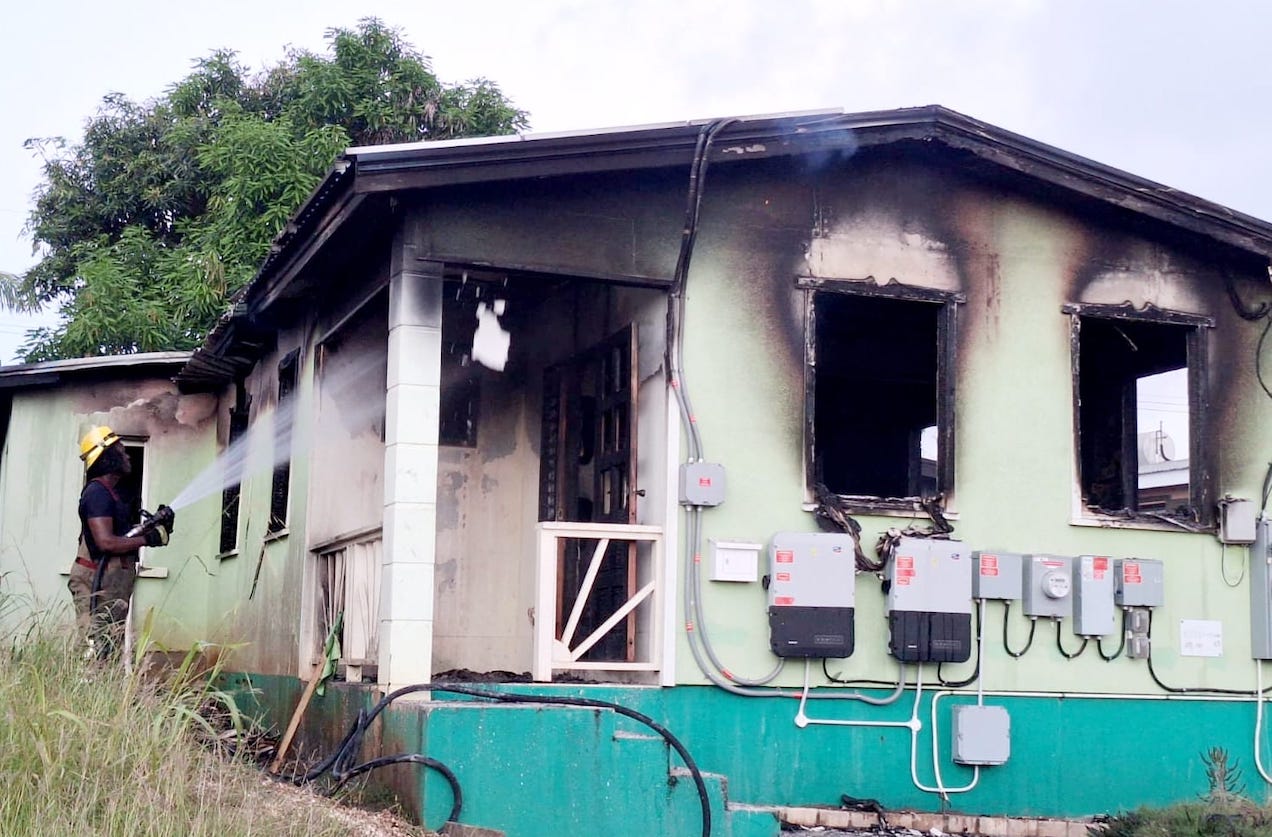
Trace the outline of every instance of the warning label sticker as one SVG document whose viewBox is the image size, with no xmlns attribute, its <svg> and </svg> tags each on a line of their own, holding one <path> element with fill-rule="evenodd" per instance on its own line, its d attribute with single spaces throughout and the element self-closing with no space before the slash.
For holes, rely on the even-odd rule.
<svg viewBox="0 0 1272 837">
<path fill-rule="evenodd" d="M 999 575 L 998 555 L 982 555 L 980 558 L 980 575 L 984 577 L 995 577 Z"/>
<path fill-rule="evenodd" d="M 791 582 L 791 573 L 787 572 L 779 572 L 775 574 L 774 579 L 778 582 Z"/>
<path fill-rule="evenodd" d="M 1123 580 L 1124 584 L 1138 584 L 1142 583 L 1141 573 L 1139 564 L 1127 561 L 1122 564 L 1123 574 Z"/>
<path fill-rule="evenodd" d="M 794 554 L 792 550 L 779 550 L 776 552 L 775 559 L 776 563 L 794 563 Z"/>
<path fill-rule="evenodd" d="M 896 567 L 899 569 L 912 569 L 914 564 L 914 558 L 911 556 L 897 556 L 895 560 Z"/>
<path fill-rule="evenodd" d="M 795 600 L 794 596 L 775 596 L 773 602 L 775 606 L 789 606 L 794 604 Z"/>
</svg>

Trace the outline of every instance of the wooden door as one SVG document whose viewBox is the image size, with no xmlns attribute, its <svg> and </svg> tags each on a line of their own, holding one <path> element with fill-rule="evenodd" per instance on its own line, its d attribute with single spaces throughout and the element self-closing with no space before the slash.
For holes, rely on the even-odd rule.
<svg viewBox="0 0 1272 837">
<path fill-rule="evenodd" d="M 636 520 L 636 418 L 637 412 L 636 329 L 631 325 L 565 363 L 550 368 L 545 375 L 540 478 L 540 520 L 633 524 Z M 607 551 L 576 630 L 576 637 L 586 637 L 636 591 L 634 543 L 612 543 Z M 595 542 L 567 541 L 558 559 L 557 634 L 559 638 L 576 598 Z M 629 661 L 635 659 L 635 612 L 586 652 L 586 660 Z"/>
</svg>

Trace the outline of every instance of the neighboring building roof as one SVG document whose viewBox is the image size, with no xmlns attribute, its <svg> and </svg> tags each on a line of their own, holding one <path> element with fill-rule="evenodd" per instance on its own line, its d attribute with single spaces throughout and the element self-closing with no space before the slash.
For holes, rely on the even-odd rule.
<svg viewBox="0 0 1272 837">
<path fill-rule="evenodd" d="M 126 371 L 146 371 L 174 376 L 192 357 L 192 352 L 155 352 L 123 355 L 71 359 L 4 366 L 0 366 L 0 389 L 10 389 L 51 385 L 59 383 L 70 377 L 105 377 L 113 372 Z"/>
<path fill-rule="evenodd" d="M 177 380 L 192 386 L 215 385 L 251 367 L 258 349 L 267 342 L 262 329 L 250 325 L 283 295 L 287 285 L 339 227 L 356 215 L 371 196 L 460 184 L 680 166 L 688 167 L 705 127 L 722 125 L 711 154 L 712 165 L 834 149 L 875 147 L 905 142 L 935 144 L 963 152 L 994 170 L 1008 172 L 1042 183 L 1059 194 L 1083 198 L 1122 212 L 1141 216 L 1255 257 L 1264 264 L 1272 260 L 1272 224 L 938 106 L 925 107 L 857 113 L 836 110 L 740 117 L 571 132 L 547 133 L 350 148 L 275 240 L 256 277 L 240 292 L 235 310 L 218 324 Z"/>
</svg>

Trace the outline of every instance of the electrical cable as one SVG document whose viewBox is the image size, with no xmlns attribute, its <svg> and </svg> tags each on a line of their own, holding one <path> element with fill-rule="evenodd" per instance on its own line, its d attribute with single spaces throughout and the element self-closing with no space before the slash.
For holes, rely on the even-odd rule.
<svg viewBox="0 0 1272 837">
<path fill-rule="evenodd" d="M 1054 620 L 1056 628 L 1056 646 L 1062 656 L 1067 659 L 1075 659 L 1081 655 L 1087 648 L 1089 641 L 1089 637 L 1083 637 L 1081 644 L 1076 652 L 1068 652 L 1064 647 L 1062 641 L 1062 620 L 1058 618 Z"/>
<path fill-rule="evenodd" d="M 1231 588 L 1238 588 L 1244 580 L 1246 573 L 1246 563 L 1244 557 L 1244 551 L 1241 552 L 1241 567 L 1239 575 L 1235 581 L 1229 581 L 1226 566 L 1226 551 L 1227 543 L 1221 543 L 1221 577 L 1225 585 Z"/>
<path fill-rule="evenodd" d="M 1102 659 L 1110 662 L 1116 659 L 1122 654 L 1125 649 L 1127 634 L 1127 611 L 1123 608 L 1122 615 L 1121 638 L 1117 650 L 1111 655 L 1106 655 L 1102 647 L 1102 637 L 1096 637 L 1096 642 L 1097 652 Z"/>
<path fill-rule="evenodd" d="M 1260 386 L 1269 397 L 1272 397 L 1272 391 L 1264 378 L 1262 367 L 1262 358 L 1263 348 L 1268 336 L 1270 328 L 1272 330 L 1272 318 L 1269 318 L 1266 323 L 1256 346 L 1255 367 L 1256 378 Z"/>
<path fill-rule="evenodd" d="M 1261 514 L 1266 511 L 1266 509 L 1270 494 L 1272 494 L 1272 462 L 1270 462 L 1264 478 L 1262 489 L 1260 510 Z"/>
<path fill-rule="evenodd" d="M 1237 696 L 1246 696 L 1252 694 L 1250 689 L 1241 690 L 1203 687 L 1173 687 L 1166 684 L 1159 678 L 1153 665 L 1152 638 L 1153 610 L 1149 609 L 1147 641 L 1148 640 L 1148 653 L 1146 657 L 1147 666 L 1150 676 L 1155 684 L 1164 691 L 1177 694 L 1211 694 Z M 1272 690 L 1272 686 L 1260 690 L 1258 694 L 1265 694 Z"/>
<path fill-rule="evenodd" d="M 1037 623 L 1036 617 L 1030 617 L 1031 623 L 1028 638 L 1024 647 L 1018 651 L 1013 651 L 1010 646 L 1008 639 L 1008 626 L 1011 602 L 1004 599 L 1003 642 L 1004 649 L 1008 655 L 1014 658 L 1019 658 L 1029 651 L 1033 643 L 1035 635 Z"/>
<path fill-rule="evenodd" d="M 984 600 L 982 599 L 976 611 L 976 662 L 972 673 L 965 679 L 953 682 L 947 682 L 942 677 L 941 671 L 943 663 L 938 661 L 937 668 L 937 680 L 944 688 L 961 688 L 969 685 L 977 680 L 980 676 L 982 645 L 982 615 Z"/>
<path fill-rule="evenodd" d="M 897 687 L 897 682 L 880 680 L 864 679 L 844 679 L 841 677 L 830 673 L 827 666 L 828 658 L 822 658 L 821 662 L 824 675 L 830 682 L 843 685 L 854 685 L 877 686 L 892 688 Z"/>
</svg>

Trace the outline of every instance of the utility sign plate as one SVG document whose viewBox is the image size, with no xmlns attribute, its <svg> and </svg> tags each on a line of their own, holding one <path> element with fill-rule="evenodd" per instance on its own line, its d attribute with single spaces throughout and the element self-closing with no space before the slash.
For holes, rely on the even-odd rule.
<svg viewBox="0 0 1272 837">
<path fill-rule="evenodd" d="M 1180 656 L 1207 657 L 1221 657 L 1223 653 L 1223 639 L 1222 622 L 1214 620 L 1180 620 Z"/>
</svg>

